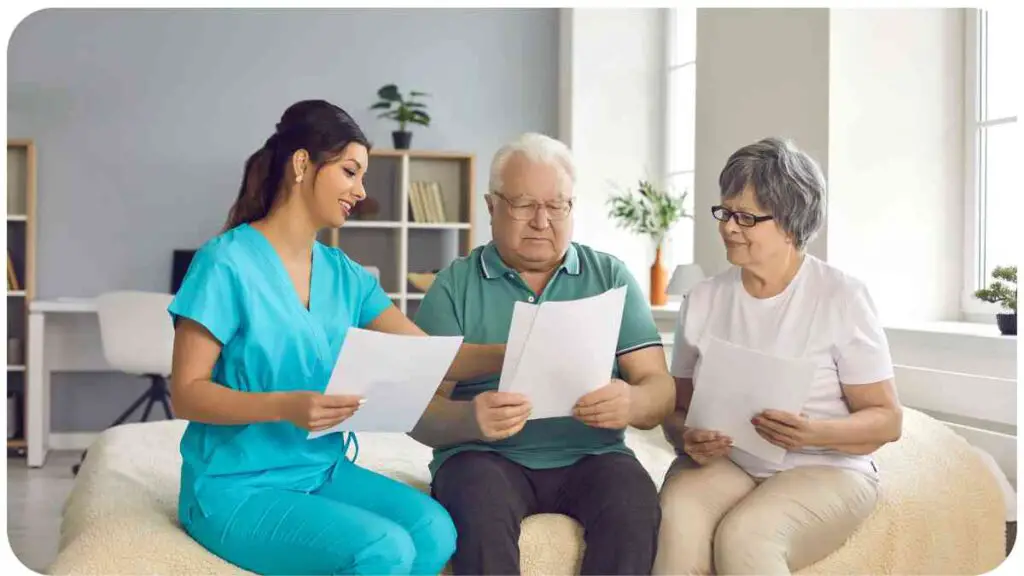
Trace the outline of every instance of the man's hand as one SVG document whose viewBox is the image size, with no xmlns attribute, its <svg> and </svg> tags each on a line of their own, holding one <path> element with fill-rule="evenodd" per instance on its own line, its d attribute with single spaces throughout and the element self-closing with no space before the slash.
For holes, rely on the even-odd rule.
<svg viewBox="0 0 1024 576">
<path fill-rule="evenodd" d="M 807 446 L 817 445 L 816 438 L 817 429 L 813 421 L 802 415 L 795 415 L 787 412 L 775 410 L 766 410 L 753 418 L 751 421 L 759 435 L 770 443 L 788 450 L 797 450 Z"/>
<path fill-rule="evenodd" d="M 610 383 L 599 389 L 585 395 L 579 399 L 573 410 L 574 417 L 587 425 L 598 428 L 615 429 L 624 429 L 630 425 L 631 387 L 625 380 L 613 379 Z"/>
<path fill-rule="evenodd" d="M 480 430 L 481 440 L 491 442 L 508 438 L 519 432 L 524 426 L 532 409 L 529 400 L 523 394 L 497 391 L 487 391 L 477 395 L 472 399 L 475 419 Z"/>
</svg>

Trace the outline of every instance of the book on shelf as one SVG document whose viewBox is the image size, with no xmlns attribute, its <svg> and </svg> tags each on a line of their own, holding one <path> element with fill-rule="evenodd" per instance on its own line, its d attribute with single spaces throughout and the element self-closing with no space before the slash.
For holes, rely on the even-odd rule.
<svg viewBox="0 0 1024 576">
<path fill-rule="evenodd" d="M 7 252 L 7 269 L 8 291 L 17 291 L 21 290 L 11 255 L 9 249 Z"/>
<path fill-rule="evenodd" d="M 440 186 L 438 182 L 431 182 L 415 181 L 410 183 L 409 196 L 413 219 L 416 223 L 447 223 Z"/>
</svg>

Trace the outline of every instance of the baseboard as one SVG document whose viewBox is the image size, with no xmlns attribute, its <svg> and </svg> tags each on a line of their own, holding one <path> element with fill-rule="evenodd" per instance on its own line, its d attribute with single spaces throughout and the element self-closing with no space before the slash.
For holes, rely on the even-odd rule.
<svg viewBox="0 0 1024 576">
<path fill-rule="evenodd" d="M 100 433 L 94 432 L 51 432 L 49 439 L 49 449 L 54 450 L 85 451 L 98 437 Z"/>
</svg>

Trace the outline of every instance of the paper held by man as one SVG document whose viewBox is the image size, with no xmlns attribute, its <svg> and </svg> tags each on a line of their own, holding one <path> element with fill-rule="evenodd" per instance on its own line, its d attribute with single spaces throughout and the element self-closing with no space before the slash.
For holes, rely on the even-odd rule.
<svg viewBox="0 0 1024 576">
<path fill-rule="evenodd" d="M 520 393 L 528 397 L 532 406 L 530 419 L 572 416 L 572 409 L 580 397 L 607 384 L 611 377 L 627 288 L 619 287 L 595 296 L 569 301 L 550 301 L 536 305 L 517 301 L 514 308 L 503 367 L 499 382 L 499 391 Z"/>
<path fill-rule="evenodd" d="M 770 443 L 759 435 L 751 421 L 754 416 L 769 409 L 798 414 L 808 397 L 816 368 L 813 363 L 807 360 L 781 358 L 739 346 L 710 336 L 701 357 L 685 425 L 689 428 L 717 431 L 733 439 L 733 446 L 769 462 L 780 464 L 787 453 L 785 449 Z"/>
<path fill-rule="evenodd" d="M 367 400 L 353 415 L 333 428 L 309 433 L 309 439 L 340 431 L 357 432 L 388 432 L 409 433 L 420 418 L 451 365 L 463 341 L 463 337 L 431 337 L 396 335 L 354 328 L 349 330 L 324 394 L 349 395 L 361 395 Z"/>
</svg>

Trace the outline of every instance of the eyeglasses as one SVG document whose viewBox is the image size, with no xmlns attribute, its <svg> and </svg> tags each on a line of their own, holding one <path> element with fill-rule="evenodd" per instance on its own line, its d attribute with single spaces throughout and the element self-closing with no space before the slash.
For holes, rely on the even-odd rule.
<svg viewBox="0 0 1024 576">
<path fill-rule="evenodd" d="M 499 192 L 492 192 L 491 194 L 503 200 L 508 205 L 508 213 L 514 220 L 523 221 L 528 221 L 534 218 L 540 206 L 544 206 L 548 219 L 555 221 L 563 220 L 568 217 L 572 209 L 573 203 L 573 199 L 541 203 L 534 201 L 518 199 L 510 200 Z"/>
<path fill-rule="evenodd" d="M 727 222 L 732 218 L 739 226 L 746 227 L 752 227 L 761 222 L 771 220 L 775 217 L 771 215 L 765 215 L 759 216 L 745 212 L 733 211 L 721 205 L 712 206 L 711 210 L 713 217 L 720 222 Z"/>
</svg>

